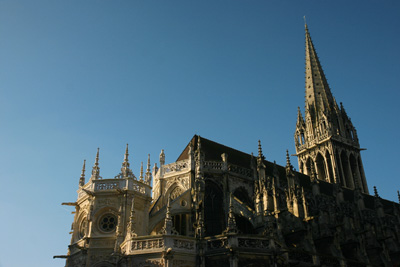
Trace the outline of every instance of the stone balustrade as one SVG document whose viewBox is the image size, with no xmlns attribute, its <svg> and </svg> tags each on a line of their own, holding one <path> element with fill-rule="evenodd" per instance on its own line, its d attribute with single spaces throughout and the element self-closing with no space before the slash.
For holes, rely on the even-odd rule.
<svg viewBox="0 0 400 267">
<path fill-rule="evenodd" d="M 203 164 L 204 169 L 209 170 L 223 170 L 223 166 L 224 166 L 223 162 L 213 161 L 204 161 L 204 166 Z"/>
<path fill-rule="evenodd" d="M 195 238 L 191 237 L 184 236 L 170 235 L 159 235 L 155 236 L 144 236 L 135 238 L 130 241 L 130 247 L 126 253 L 132 255 L 136 254 L 151 253 L 166 251 L 167 249 L 171 249 L 174 251 L 179 251 L 191 253 L 195 254 L 196 250 L 196 242 Z"/>
<path fill-rule="evenodd" d="M 165 165 L 162 166 L 164 173 L 165 174 L 169 174 L 174 172 L 178 172 L 185 171 L 189 170 L 189 161 L 187 160 L 182 160 L 180 161 L 179 161 Z"/>
</svg>

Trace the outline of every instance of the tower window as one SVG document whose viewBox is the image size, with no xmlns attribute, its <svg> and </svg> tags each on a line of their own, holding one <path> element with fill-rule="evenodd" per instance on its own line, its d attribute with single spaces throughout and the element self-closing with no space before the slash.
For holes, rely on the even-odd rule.
<svg viewBox="0 0 400 267">
<path fill-rule="evenodd" d="M 117 225 L 118 220 L 116 216 L 112 214 L 106 214 L 102 216 L 99 222 L 99 226 L 102 231 L 106 232 L 110 232 L 114 231 Z"/>
<path fill-rule="evenodd" d="M 84 237 L 86 233 L 87 225 L 87 220 L 85 219 L 83 219 L 80 225 L 79 230 L 79 237 L 80 239 Z"/>
</svg>

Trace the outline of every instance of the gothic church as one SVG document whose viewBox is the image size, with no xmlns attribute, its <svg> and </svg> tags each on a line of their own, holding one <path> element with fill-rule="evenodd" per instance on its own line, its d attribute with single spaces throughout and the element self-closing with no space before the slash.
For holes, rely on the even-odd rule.
<svg viewBox="0 0 400 267">
<path fill-rule="evenodd" d="M 79 183 L 77 201 L 62 204 L 75 206 L 75 216 L 72 224 L 71 241 L 67 254 L 55 258 L 65 258 L 67 267 L 85 266 L 90 267 L 177 266 L 217 266 L 221 267 L 268 266 L 400 266 L 400 204 L 380 198 L 375 188 L 373 196 L 369 194 L 361 157 L 357 133 L 342 104 L 338 105 L 331 92 L 306 25 L 306 52 L 305 111 L 304 118 L 299 108 L 294 138 L 299 167 L 299 172 L 294 171 L 287 152 L 287 166 L 280 166 L 265 159 L 260 141 L 258 145 L 258 155 L 247 154 L 196 135 L 189 142 L 175 162 L 166 165 L 164 150 L 160 155 L 158 164 L 151 168 L 150 155 L 145 171 L 142 164 L 138 177 L 130 170 L 128 145 L 120 173 L 113 178 L 102 178 L 100 174 L 98 150 L 90 178 L 86 181 L 84 163 Z"/>
</svg>

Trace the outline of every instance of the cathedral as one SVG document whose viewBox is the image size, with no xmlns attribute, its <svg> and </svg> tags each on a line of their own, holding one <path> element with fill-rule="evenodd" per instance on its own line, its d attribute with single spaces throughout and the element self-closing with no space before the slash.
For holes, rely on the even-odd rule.
<svg viewBox="0 0 400 267">
<path fill-rule="evenodd" d="M 159 163 L 151 167 L 149 156 L 146 168 L 142 165 L 139 173 L 134 174 L 130 168 L 128 145 L 126 149 L 120 173 L 113 178 L 102 178 L 99 172 L 99 149 L 89 178 L 85 176 L 85 162 L 79 181 L 77 201 L 62 204 L 75 207 L 70 243 L 67 255 L 53 256 L 57 258 L 66 258 L 66 267 L 164 266 L 168 267 L 211 266 L 227 267 L 286 266 L 400 266 L 400 204 L 380 198 L 376 188 L 370 196 L 363 166 L 357 132 L 342 104 L 338 105 L 331 92 L 306 25 L 305 32 L 306 63 L 305 68 L 305 108 L 304 117 L 299 107 L 294 135 L 299 172 L 295 171 L 287 153 L 285 166 L 280 166 L 264 157 L 260 140 L 257 155 L 245 153 L 196 135 L 192 137 L 175 162 L 166 164 L 164 150 L 160 152 Z"/>
</svg>

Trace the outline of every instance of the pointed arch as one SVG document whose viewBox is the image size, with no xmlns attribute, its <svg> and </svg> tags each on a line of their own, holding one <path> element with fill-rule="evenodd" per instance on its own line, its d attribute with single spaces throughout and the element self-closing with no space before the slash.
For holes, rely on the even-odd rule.
<svg viewBox="0 0 400 267">
<path fill-rule="evenodd" d="M 365 175 L 362 162 L 361 157 L 359 154 L 358 159 L 358 166 L 361 177 L 362 183 L 363 183 L 363 187 L 364 191 L 363 192 L 368 194 L 369 190 L 368 192 L 368 187 L 366 181 Z"/>
<path fill-rule="evenodd" d="M 343 171 L 344 175 L 344 179 L 347 187 L 351 189 L 354 189 L 354 186 L 352 174 L 351 172 L 349 160 L 347 155 L 346 151 L 343 150 L 340 157 Z"/>
<path fill-rule="evenodd" d="M 345 182 L 344 175 L 342 167 L 341 159 L 339 155 L 339 151 L 336 149 L 335 153 L 336 167 L 338 171 L 340 183 L 342 186 L 346 186 Z"/>
<path fill-rule="evenodd" d="M 302 173 L 304 173 L 304 162 L 302 161 L 300 161 L 299 167 L 299 171 Z"/>
<path fill-rule="evenodd" d="M 331 156 L 328 150 L 326 150 L 325 154 L 326 162 L 328 173 L 329 181 L 330 183 L 334 183 L 335 182 L 334 179 L 333 169 L 332 165 Z"/>
<path fill-rule="evenodd" d="M 223 207 L 223 196 L 224 196 L 223 192 L 217 184 L 209 180 L 206 180 L 205 185 L 204 208 L 204 218 L 206 229 L 206 235 L 211 236 L 221 234 L 225 227 L 225 215 Z"/>
<path fill-rule="evenodd" d="M 325 166 L 325 162 L 324 158 L 320 152 L 319 151 L 316 158 L 316 162 L 317 174 L 318 179 L 325 181 L 327 180 L 327 174 Z"/>
<path fill-rule="evenodd" d="M 352 152 L 349 157 L 350 164 L 352 176 L 354 181 L 354 185 L 358 184 L 358 187 L 362 189 L 362 191 L 364 191 L 364 187 L 362 182 L 360 178 L 361 178 L 360 175 L 356 158 L 355 157 Z"/>
<path fill-rule="evenodd" d="M 311 166 L 314 166 L 314 162 L 311 157 L 308 157 L 306 161 L 306 172 L 307 170 L 306 174 L 310 176 L 311 176 Z"/>
</svg>

